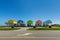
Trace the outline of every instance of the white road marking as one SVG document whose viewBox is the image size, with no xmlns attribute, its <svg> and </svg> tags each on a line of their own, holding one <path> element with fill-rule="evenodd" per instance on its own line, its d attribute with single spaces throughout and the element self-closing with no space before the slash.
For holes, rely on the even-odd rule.
<svg viewBox="0 0 60 40">
<path fill-rule="evenodd" d="M 17 36 L 27 36 L 33 33 L 26 33 L 24 34 L 17 34 Z"/>
<path fill-rule="evenodd" d="M 26 36 L 31 34 L 33 33 L 24 33 L 26 34 L 22 34 Z"/>
</svg>

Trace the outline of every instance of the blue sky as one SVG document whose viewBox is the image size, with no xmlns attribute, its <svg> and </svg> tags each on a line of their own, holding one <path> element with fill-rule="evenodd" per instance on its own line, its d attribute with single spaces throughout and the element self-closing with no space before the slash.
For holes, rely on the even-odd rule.
<svg viewBox="0 0 60 40">
<path fill-rule="evenodd" d="M 60 0 L 0 0 L 0 25 L 4 25 L 4 23 L 10 19 L 17 20 L 15 21 L 21 20 L 25 21 L 26 23 L 26 21 L 31 19 L 32 20 L 35 22 L 35 21 L 41 19 L 39 20 L 46 21 L 44 20 L 49 20 L 49 19 L 53 21 L 53 23 L 60 24 Z"/>
</svg>

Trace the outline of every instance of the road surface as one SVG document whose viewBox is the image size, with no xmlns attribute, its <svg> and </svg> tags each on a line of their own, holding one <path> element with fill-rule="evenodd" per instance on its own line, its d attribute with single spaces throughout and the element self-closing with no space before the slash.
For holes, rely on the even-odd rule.
<svg viewBox="0 0 60 40">
<path fill-rule="evenodd" d="M 58 31 L 52 30 L 54 31 L 50 30 L 44 30 L 46 31 L 42 30 L 31 30 L 33 31 L 29 30 L 25 30 L 29 28 L 21 28 L 20 30 L 8 31 L 0 31 L 0 36 L 33 36 L 46 37 L 60 37 L 60 31 Z"/>
<path fill-rule="evenodd" d="M 58 29 L 57 31 L 53 30 L 54 31 L 50 30 L 31 30 L 33 31 L 29 30 L 25 30 L 29 28 L 21 28 L 20 30 L 8 31 L 0 31 L 0 40 L 60 40 L 60 31 Z"/>
<path fill-rule="evenodd" d="M 60 40 L 60 38 L 0 38 L 0 40 Z"/>
</svg>

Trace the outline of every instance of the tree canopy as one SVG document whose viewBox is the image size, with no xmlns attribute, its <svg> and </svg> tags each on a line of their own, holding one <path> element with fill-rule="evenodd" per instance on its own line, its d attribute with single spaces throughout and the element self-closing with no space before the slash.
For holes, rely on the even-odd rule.
<svg viewBox="0 0 60 40">
<path fill-rule="evenodd" d="M 47 20 L 46 23 L 47 24 L 53 23 L 52 22 L 51 20 Z"/>
<path fill-rule="evenodd" d="M 37 24 L 42 24 L 42 21 L 41 20 L 37 20 L 36 23 Z"/>
<path fill-rule="evenodd" d="M 24 21 L 23 20 L 19 20 L 18 23 L 24 23 Z"/>
<path fill-rule="evenodd" d="M 33 21 L 32 20 L 28 20 L 27 23 L 28 24 L 33 24 Z"/>
<path fill-rule="evenodd" d="M 13 20 L 9 20 L 5 23 L 8 24 L 17 24 L 17 22 Z"/>
</svg>

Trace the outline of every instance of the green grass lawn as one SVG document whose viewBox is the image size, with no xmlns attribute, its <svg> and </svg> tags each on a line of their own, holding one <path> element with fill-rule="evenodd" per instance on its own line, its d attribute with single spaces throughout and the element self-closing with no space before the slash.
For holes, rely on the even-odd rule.
<svg viewBox="0 0 60 40">
<path fill-rule="evenodd" d="M 47 28 L 43 27 L 45 28 L 30 28 L 26 30 L 60 30 L 60 27 L 59 27 Z"/>
<path fill-rule="evenodd" d="M 21 28 L 16 28 L 4 27 L 0 27 L 0 30 L 17 30 Z"/>
</svg>

